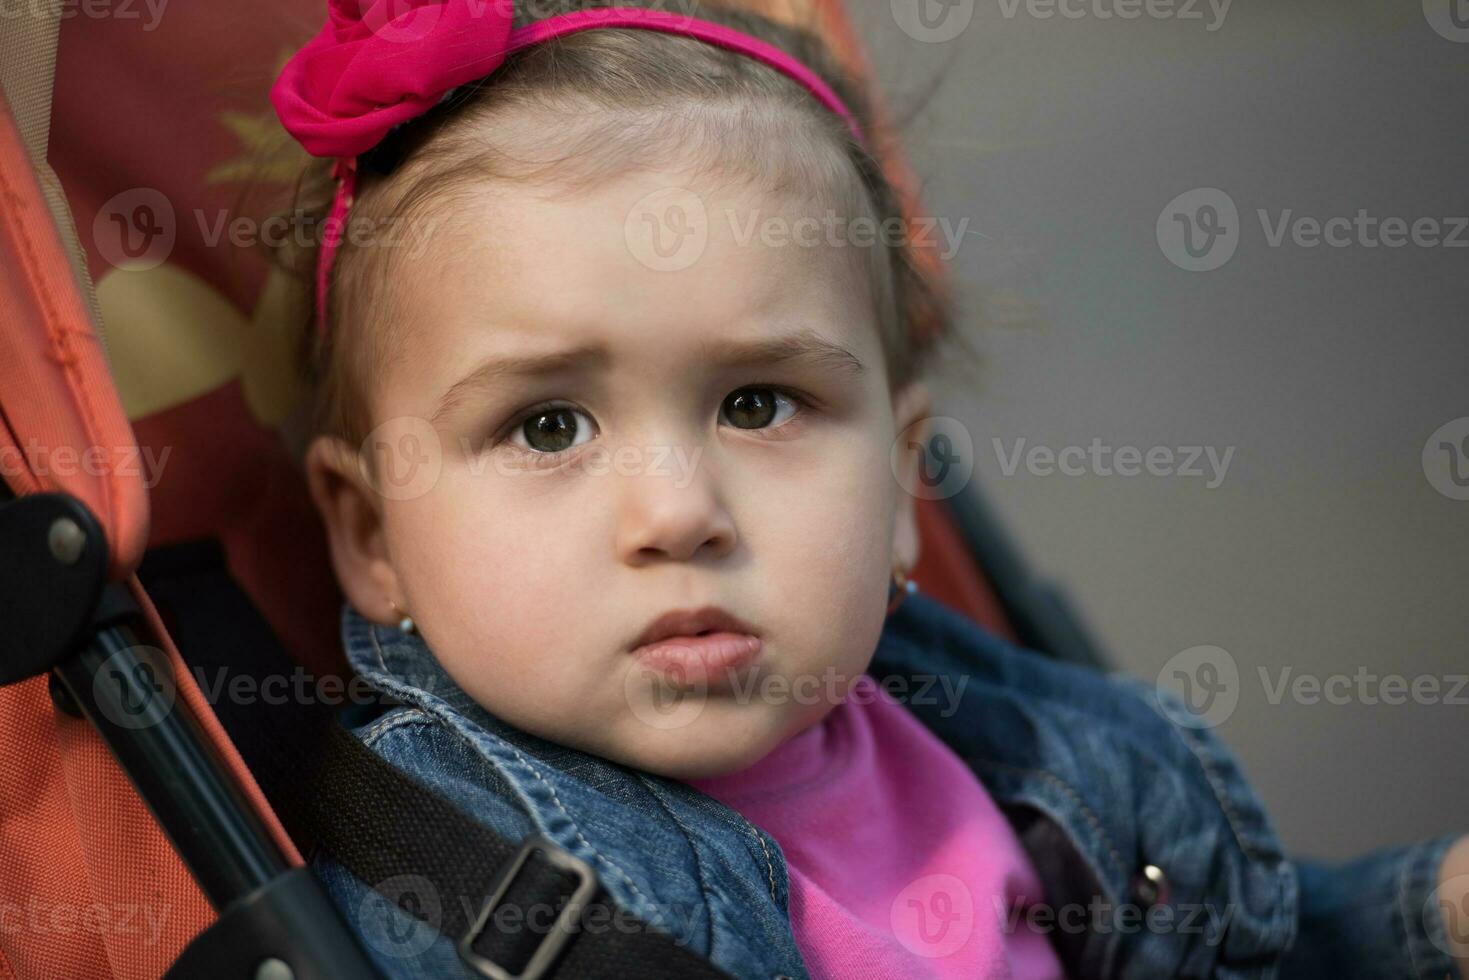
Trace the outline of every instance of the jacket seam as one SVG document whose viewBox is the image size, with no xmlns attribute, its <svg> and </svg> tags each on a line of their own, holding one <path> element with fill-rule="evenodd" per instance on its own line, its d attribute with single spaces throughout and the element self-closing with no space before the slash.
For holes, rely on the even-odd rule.
<svg viewBox="0 0 1469 980">
<path fill-rule="evenodd" d="M 713 911 L 714 905 L 711 894 L 707 886 L 707 876 L 695 842 L 695 836 L 680 817 L 664 801 L 658 792 L 654 791 L 650 794 L 667 815 L 672 818 L 688 842 L 696 870 L 700 894 L 709 913 L 708 947 L 712 958 L 714 947 L 715 932 L 713 926 Z M 647 779 L 640 774 L 639 779 L 647 785 Z"/>
<path fill-rule="evenodd" d="M 763 834 L 748 821 L 741 818 L 744 823 L 760 845 L 765 858 L 768 881 L 772 900 L 779 904 L 776 892 L 776 885 L 773 867 L 773 860 Z"/>
<path fill-rule="evenodd" d="M 1018 773 L 1033 775 L 1060 789 L 1080 812 L 1101 841 L 1119 874 L 1125 876 L 1130 871 L 1100 820 L 1079 793 L 1064 780 L 1047 770 L 1017 766 L 982 757 L 970 756 L 970 762 Z"/>
<path fill-rule="evenodd" d="M 1195 731 L 1179 724 L 1157 705 L 1134 690 L 1133 693 L 1161 718 L 1185 745 L 1203 772 L 1212 794 L 1224 815 L 1236 844 L 1245 856 L 1252 860 L 1264 863 L 1274 863 L 1254 845 L 1242 831 L 1243 822 L 1216 766 L 1203 750 L 1205 746 Z"/>
<path fill-rule="evenodd" d="M 435 723 L 420 709 L 415 707 L 398 714 L 390 714 L 372 723 L 359 736 L 362 742 L 370 747 L 387 732 L 396 728 L 417 725 L 430 727 Z"/>
<path fill-rule="evenodd" d="M 1402 861 L 1398 869 L 1397 894 L 1394 904 L 1396 915 L 1396 924 L 1401 931 L 1401 937 L 1405 948 L 1408 952 L 1409 960 L 1415 966 L 1413 952 L 1414 940 L 1410 930 L 1407 906 L 1408 889 L 1409 885 L 1408 879 L 1411 861 Z"/>
<path fill-rule="evenodd" d="M 1212 761 L 1202 755 L 1192 733 L 1179 729 L 1181 737 L 1201 767 L 1212 793 L 1225 816 L 1237 845 L 1248 858 L 1258 861 L 1266 861 L 1266 856 L 1262 854 L 1241 830 L 1242 822 L 1235 805 Z"/>
<path fill-rule="evenodd" d="M 769 893 L 772 901 L 779 905 L 778 891 L 773 868 L 773 860 L 764 835 L 758 828 L 741 813 L 731 807 L 726 807 L 743 830 L 755 839 L 759 845 L 764 856 Z M 682 828 L 682 821 L 679 821 Z"/>
<path fill-rule="evenodd" d="M 517 749 L 506 742 L 507 746 L 520 762 L 531 771 L 534 776 L 546 786 L 554 804 L 570 823 L 577 840 L 603 864 L 621 877 L 626 883 L 630 890 L 651 907 L 657 908 L 638 887 L 626 871 L 592 846 L 560 799 L 553 784 L 542 776 L 541 772 Z"/>
</svg>

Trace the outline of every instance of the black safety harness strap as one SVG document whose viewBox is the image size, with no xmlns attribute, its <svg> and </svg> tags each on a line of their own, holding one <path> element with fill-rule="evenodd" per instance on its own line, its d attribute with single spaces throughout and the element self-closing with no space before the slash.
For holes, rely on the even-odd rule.
<svg viewBox="0 0 1469 980">
<path fill-rule="evenodd" d="M 337 723 L 326 732 L 326 761 L 316 781 L 320 791 L 314 824 L 318 840 L 336 860 L 404 909 L 455 940 L 464 963 L 488 978 L 543 977 L 571 980 L 626 976 L 658 978 L 724 978 L 726 974 L 661 931 L 615 905 L 588 864 L 544 837 L 534 835 L 517 844 L 511 843 L 375 753 Z"/>
</svg>

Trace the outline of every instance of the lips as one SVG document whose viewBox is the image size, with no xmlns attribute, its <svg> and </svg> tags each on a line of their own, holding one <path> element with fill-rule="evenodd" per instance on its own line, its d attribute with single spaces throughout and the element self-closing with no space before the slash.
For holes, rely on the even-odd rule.
<svg viewBox="0 0 1469 980">
<path fill-rule="evenodd" d="M 757 629 L 718 606 L 706 606 L 695 610 L 672 610 L 654 619 L 632 643 L 629 649 L 633 651 L 669 638 L 691 638 L 704 634 L 725 633 L 740 634 L 759 637 Z"/>
</svg>

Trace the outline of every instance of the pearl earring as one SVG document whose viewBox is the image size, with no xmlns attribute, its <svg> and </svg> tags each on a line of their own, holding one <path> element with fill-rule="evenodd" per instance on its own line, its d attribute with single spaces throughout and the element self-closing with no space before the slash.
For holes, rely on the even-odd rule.
<svg viewBox="0 0 1469 980">
<path fill-rule="evenodd" d="M 412 617 L 406 614 L 405 615 L 390 598 L 387 600 L 394 613 L 401 616 L 398 625 L 398 629 L 405 634 L 412 634 L 415 630 L 415 623 Z"/>
<path fill-rule="evenodd" d="M 895 611 L 906 597 L 917 592 L 918 588 L 917 582 L 908 577 L 906 568 L 899 562 L 894 562 L 892 580 L 890 587 L 887 611 L 890 616 Z"/>
</svg>

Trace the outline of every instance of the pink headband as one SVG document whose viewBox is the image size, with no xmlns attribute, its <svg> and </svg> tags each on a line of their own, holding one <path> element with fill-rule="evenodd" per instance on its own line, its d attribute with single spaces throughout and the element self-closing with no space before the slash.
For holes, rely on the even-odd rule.
<svg viewBox="0 0 1469 980">
<path fill-rule="evenodd" d="M 415 5 L 395 17 L 405 0 L 328 0 L 329 18 L 324 28 L 291 58 L 272 87 L 271 98 L 282 124 L 312 156 L 337 158 L 333 173 L 338 183 L 325 228 L 316 271 L 317 327 L 325 333 L 328 278 L 354 197 L 357 156 L 377 145 L 394 126 L 427 112 L 452 89 L 490 74 L 509 54 L 548 39 L 598 27 L 637 28 L 687 36 L 746 55 L 788 75 L 846 122 L 859 142 L 864 138 L 852 112 L 810 68 L 768 43 L 722 25 L 665 11 L 634 7 L 588 9 L 557 15 L 512 31 L 512 0 L 406 0 Z"/>
</svg>

